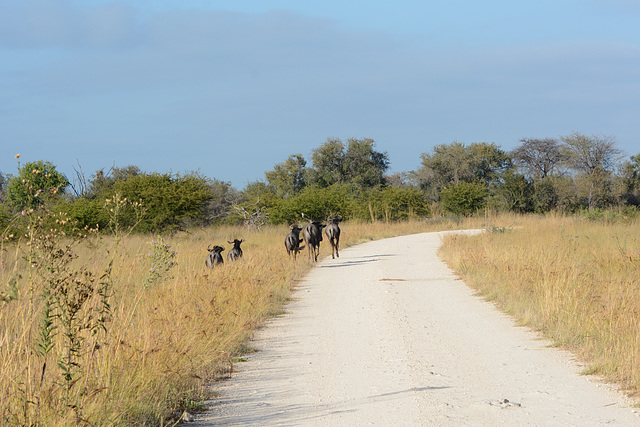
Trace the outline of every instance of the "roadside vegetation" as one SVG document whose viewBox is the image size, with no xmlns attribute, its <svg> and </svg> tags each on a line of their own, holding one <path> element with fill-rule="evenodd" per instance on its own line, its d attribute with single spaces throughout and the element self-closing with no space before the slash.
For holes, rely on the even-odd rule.
<svg viewBox="0 0 640 427">
<path fill-rule="evenodd" d="M 284 224 L 251 231 L 242 226 L 208 227 L 161 237 L 138 234 L 76 237 L 55 235 L 48 229 L 33 228 L 34 234 L 28 245 L 5 244 L 1 259 L 3 288 L 0 294 L 0 425 L 166 425 L 176 421 L 185 410 L 193 412 L 211 395 L 207 386 L 213 379 L 230 376 L 237 357 L 245 351 L 248 338 L 268 318 L 281 313 L 293 287 L 312 266 L 304 251 L 296 262 L 287 257 L 283 240 L 289 230 Z M 424 231 L 475 226 L 477 218 L 429 224 L 425 221 L 400 222 L 395 224 L 347 222 L 343 224 L 344 247 L 374 239 Z M 219 243 L 228 248 L 227 240 L 244 238 L 242 260 L 209 270 L 204 265 L 207 244 Z M 329 255 L 325 246 L 321 255 Z"/>
<path fill-rule="evenodd" d="M 522 217 L 518 228 L 490 227 L 487 233 L 471 237 L 453 236 L 446 237 L 439 253 L 464 281 L 486 299 L 493 302 L 503 311 L 513 316 L 519 323 L 540 332 L 555 345 L 571 350 L 587 367 L 583 373 L 598 375 L 618 385 L 636 399 L 640 393 L 640 218 L 636 215 L 631 217 L 615 212 L 606 212 L 596 217 L 555 215 Z"/>
<path fill-rule="evenodd" d="M 265 178 L 238 190 L 226 182 L 191 172 L 180 174 L 146 172 L 133 165 L 100 170 L 87 179 L 80 169 L 69 179 L 47 160 L 17 161 L 17 175 L 0 173 L 0 425 L 165 425 L 176 422 L 183 410 L 195 411 L 209 395 L 207 383 L 232 373 L 234 361 L 246 348 L 248 337 L 269 317 L 281 313 L 291 291 L 312 265 L 304 249 L 296 263 L 287 257 L 283 242 L 291 224 L 305 224 L 301 217 L 322 221 L 335 214 L 343 217 L 341 247 L 380 238 L 420 232 L 483 227 L 491 232 L 476 238 L 449 238 L 443 251 L 452 266 L 489 299 L 560 344 L 572 348 L 592 366 L 588 371 L 605 375 L 632 391 L 638 392 L 638 267 L 640 256 L 637 219 L 640 202 L 640 154 L 625 159 L 612 138 L 576 133 L 556 139 L 523 139 L 518 148 L 508 153 L 494 143 L 445 143 L 422 155 L 419 170 L 388 175 L 389 159 L 371 139 L 327 140 L 307 159 L 297 153 L 265 173 Z M 208 245 L 225 246 L 234 238 L 244 239 L 242 260 L 209 270 L 204 265 Z M 328 255 L 325 241 L 320 256 Z"/>
</svg>

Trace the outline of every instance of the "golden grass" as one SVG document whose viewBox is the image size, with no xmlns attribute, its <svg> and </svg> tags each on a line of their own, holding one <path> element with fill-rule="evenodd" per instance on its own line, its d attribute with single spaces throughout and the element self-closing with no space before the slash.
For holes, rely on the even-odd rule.
<svg viewBox="0 0 640 427">
<path fill-rule="evenodd" d="M 513 315 L 521 323 L 541 332 L 555 344 L 569 349 L 590 366 L 584 373 L 601 375 L 634 395 L 640 391 L 640 224 L 637 220 L 613 223 L 593 222 L 562 216 L 532 217 L 522 218 L 522 228 L 501 230 L 472 237 L 452 236 L 446 238 L 440 253 L 451 267 L 472 287 L 488 300 L 492 300 L 504 311 Z"/>
<path fill-rule="evenodd" d="M 91 334 L 88 329 L 66 331 L 56 318 L 52 349 L 44 356 L 38 352 L 44 309 L 43 289 L 47 286 L 47 272 L 37 278 L 25 260 L 29 247 L 5 245 L 0 255 L 0 317 L 0 425 L 43 425 L 52 426 L 89 423 L 93 425 L 163 425 L 175 420 L 177 410 L 197 408 L 209 395 L 207 384 L 221 376 L 229 375 L 233 359 L 245 346 L 254 331 L 269 317 L 281 313 L 295 285 L 312 267 L 304 250 L 296 263 L 287 257 L 283 240 L 289 229 L 284 226 L 273 226 L 258 232 L 236 227 L 209 228 L 176 234 L 152 245 L 153 236 L 130 236 L 121 240 L 116 248 L 112 237 L 92 237 L 73 248 L 79 258 L 70 264 L 77 272 L 84 268 L 94 273 L 95 283 L 112 261 L 109 297 L 112 319 L 106 324 L 107 330 Z M 341 247 L 345 247 L 374 239 L 434 230 L 483 227 L 485 218 L 457 221 L 417 221 L 389 224 L 344 223 Z M 239 262 L 207 270 L 204 263 L 208 244 L 221 244 L 229 250 L 232 238 L 243 238 L 244 258 Z M 65 379 L 58 364 L 68 356 L 70 345 L 65 333 L 73 334 L 81 346 L 71 366 L 72 376 Z M 87 307 L 77 314 L 77 325 L 94 323 L 100 298 L 92 293 Z M 8 280 L 20 273 L 16 298 L 8 298 L 12 291 Z M 325 241 L 320 256 L 328 256 L 329 250 Z M 170 259 L 174 264 L 164 273 Z"/>
</svg>

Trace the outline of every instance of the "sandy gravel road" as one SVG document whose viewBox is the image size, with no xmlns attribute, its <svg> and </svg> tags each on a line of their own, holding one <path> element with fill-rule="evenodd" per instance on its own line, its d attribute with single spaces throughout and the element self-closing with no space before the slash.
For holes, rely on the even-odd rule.
<svg viewBox="0 0 640 427">
<path fill-rule="evenodd" d="M 258 333 L 254 345 L 261 351 L 247 356 L 248 361 L 236 364 L 233 378 L 215 385 L 221 397 L 211 403 L 210 412 L 197 418 L 194 426 L 228 425 L 283 426 L 598 426 L 606 425 L 627 426 L 640 425 L 640 418 L 621 394 L 591 378 L 578 375 L 580 368 L 567 353 L 551 348 L 533 333 L 514 325 L 510 319 L 479 298 L 437 258 L 436 252 L 441 240 L 441 233 L 426 233 L 371 242 L 344 250 L 339 259 L 324 258 L 301 283 L 285 315 L 272 321 Z"/>
</svg>

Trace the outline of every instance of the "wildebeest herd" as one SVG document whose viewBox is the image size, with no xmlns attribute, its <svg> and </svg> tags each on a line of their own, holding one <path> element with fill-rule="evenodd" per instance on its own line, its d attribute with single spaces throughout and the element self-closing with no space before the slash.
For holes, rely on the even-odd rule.
<svg viewBox="0 0 640 427">
<path fill-rule="evenodd" d="M 325 222 L 308 219 L 302 214 L 303 219 L 307 220 L 308 224 L 301 228 L 296 224 L 290 226 L 291 231 L 285 238 L 284 243 L 287 254 L 295 260 L 299 252 L 306 247 L 308 248 L 309 259 L 316 262 L 319 254 L 320 243 L 323 239 L 322 233 L 323 229 L 325 234 L 329 241 L 332 249 L 332 258 L 339 257 L 339 243 L 341 230 L 339 224 L 342 220 L 341 216 L 337 215 L 331 216 Z M 209 245 L 207 249 L 209 253 L 206 258 L 205 265 L 210 268 L 224 263 L 222 252 L 226 249 L 218 245 L 213 246 Z M 227 255 L 227 261 L 232 262 L 238 260 L 243 256 L 243 252 L 240 246 L 244 239 L 235 239 L 227 242 L 234 246 L 229 251 Z M 302 238 L 299 236 L 302 231 Z M 300 245 L 304 241 L 305 245 Z"/>
</svg>

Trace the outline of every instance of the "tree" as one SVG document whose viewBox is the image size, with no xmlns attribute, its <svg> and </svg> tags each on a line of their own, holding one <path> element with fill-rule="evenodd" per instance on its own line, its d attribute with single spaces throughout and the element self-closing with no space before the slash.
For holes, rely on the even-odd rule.
<svg viewBox="0 0 640 427">
<path fill-rule="evenodd" d="M 280 197 L 287 198 L 298 194 L 306 185 L 305 179 L 306 171 L 306 161 L 301 154 L 295 154 L 290 156 L 285 162 L 276 164 L 273 170 L 265 173 L 268 184 L 274 188 L 276 193 Z"/>
<path fill-rule="evenodd" d="M 503 176 L 503 182 L 496 190 L 493 196 L 492 207 L 496 207 L 501 209 L 520 213 L 524 213 L 533 211 L 533 202 L 532 197 L 533 191 L 533 187 L 531 183 L 524 175 L 517 174 L 512 171 L 507 171 Z"/>
<path fill-rule="evenodd" d="M 570 135 L 561 138 L 564 144 L 562 149 L 566 164 L 576 173 L 576 181 L 580 193 L 585 200 L 589 209 L 597 207 L 605 207 L 613 203 L 612 192 L 612 175 L 622 157 L 622 151 L 616 148 L 615 139 L 609 136 L 587 136 L 581 133 L 575 132 Z"/>
<path fill-rule="evenodd" d="M 308 176 L 308 183 L 325 187 L 335 184 L 353 184 L 362 189 L 371 188 L 385 183 L 384 175 L 389 166 L 388 153 L 375 151 L 375 140 L 368 138 L 360 139 L 352 138 L 348 140 L 346 148 L 340 139 L 334 138 L 329 138 L 326 143 L 313 151 L 312 157 L 313 167 Z"/>
<path fill-rule="evenodd" d="M 313 151 L 312 155 L 313 171 L 311 175 L 312 183 L 322 187 L 326 187 L 344 181 L 343 171 L 344 145 L 340 139 L 334 138 L 328 138 L 325 143 Z"/>
<path fill-rule="evenodd" d="M 422 166 L 417 172 L 417 178 L 420 185 L 430 198 L 434 200 L 438 200 L 438 194 L 443 187 L 449 184 L 457 184 L 463 181 L 473 180 L 473 176 L 471 162 L 471 155 L 464 143 L 455 141 L 450 144 L 444 144 L 433 147 L 433 154 L 425 153 L 421 154 L 422 162 Z"/>
<path fill-rule="evenodd" d="M 343 164 L 343 172 L 345 176 L 345 181 L 354 184 L 362 189 L 371 188 L 385 184 L 385 173 L 389 167 L 389 154 L 376 151 L 374 140 L 369 138 L 359 139 L 352 138 L 348 140 L 347 150 L 344 155 Z"/>
<path fill-rule="evenodd" d="M 573 211 L 580 207 L 574 181 L 570 176 L 563 176 L 551 175 L 544 178 L 533 181 L 533 189 L 532 200 L 534 212 L 543 213 L 554 210 L 567 211 Z"/>
<path fill-rule="evenodd" d="M 7 187 L 7 198 L 9 203 L 14 209 L 21 210 L 31 208 L 36 208 L 47 202 L 63 195 L 69 183 L 66 177 L 58 171 L 52 163 L 40 160 L 41 161 L 29 162 L 19 169 L 18 175 L 10 180 Z"/>
<path fill-rule="evenodd" d="M 510 157 L 506 152 L 501 149 L 494 143 L 479 142 L 481 143 L 472 143 L 469 147 L 471 154 L 472 164 L 472 168 L 474 176 L 474 180 L 480 180 L 489 186 L 498 183 L 502 178 L 502 174 L 512 168 L 512 162 Z"/>
<path fill-rule="evenodd" d="M 240 199 L 240 195 L 237 190 L 234 189 L 229 182 L 226 182 L 215 179 L 209 179 L 206 182 L 212 197 L 205 208 L 206 224 L 224 222 L 227 218 L 230 209 L 234 202 Z"/>
<path fill-rule="evenodd" d="M 621 198 L 627 203 L 636 206 L 640 205 L 640 154 L 630 157 L 622 166 L 621 170 L 622 172 L 620 177 L 621 191 Z"/>
<path fill-rule="evenodd" d="M 4 203 L 6 200 L 6 195 L 7 191 L 6 189 L 8 180 L 2 172 L 0 172 L 0 203 Z"/>
<path fill-rule="evenodd" d="M 511 152 L 511 156 L 516 165 L 530 177 L 534 179 L 543 179 L 552 174 L 556 171 L 563 160 L 562 150 L 560 144 L 556 138 L 532 139 L 524 138 L 520 140 L 522 144 L 516 148 Z"/>
<path fill-rule="evenodd" d="M 494 143 L 473 143 L 468 146 L 459 142 L 435 146 L 433 154 L 424 153 L 421 155 L 422 161 L 422 166 L 415 174 L 420 186 L 430 199 L 437 201 L 441 190 L 447 186 L 456 185 L 462 182 L 470 183 L 480 181 L 489 186 L 497 184 L 504 172 L 512 167 L 510 157 Z"/>
<path fill-rule="evenodd" d="M 610 136 L 589 136 L 575 132 L 568 136 L 560 137 L 564 144 L 562 148 L 564 159 L 568 166 L 577 172 L 586 175 L 590 175 L 596 172 L 612 172 L 617 166 L 622 157 L 622 151 L 616 148 L 615 138 Z"/>
</svg>

